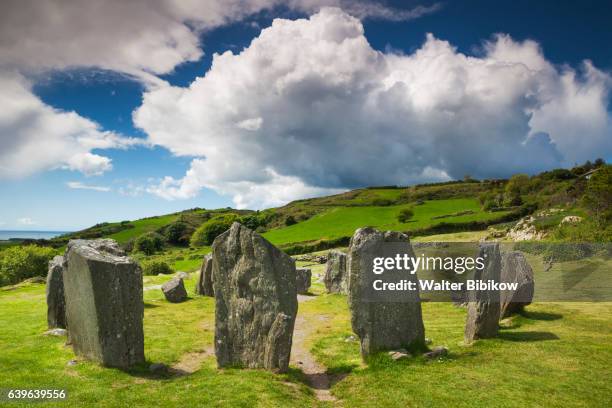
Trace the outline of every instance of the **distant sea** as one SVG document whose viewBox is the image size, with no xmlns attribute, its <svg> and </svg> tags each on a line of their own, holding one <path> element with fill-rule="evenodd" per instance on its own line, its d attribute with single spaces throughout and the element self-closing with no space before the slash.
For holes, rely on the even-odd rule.
<svg viewBox="0 0 612 408">
<path fill-rule="evenodd" d="M 26 231 L 4 230 L 0 230 L 0 240 L 8 240 L 12 238 L 21 239 L 50 239 L 66 233 L 68 231 Z"/>
</svg>

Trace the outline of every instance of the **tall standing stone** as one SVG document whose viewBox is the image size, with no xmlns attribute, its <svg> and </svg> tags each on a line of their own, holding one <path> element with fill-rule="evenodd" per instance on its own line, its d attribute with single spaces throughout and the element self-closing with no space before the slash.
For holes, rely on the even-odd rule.
<svg viewBox="0 0 612 408">
<path fill-rule="evenodd" d="M 500 313 L 500 290 L 469 290 L 467 296 L 468 301 L 467 310 L 467 317 L 465 331 L 465 342 L 470 343 L 476 339 L 496 337 L 498 330 L 498 324 Z M 483 282 L 493 281 L 499 284 L 501 275 L 501 257 L 498 243 L 485 243 L 480 245 L 478 257 L 484 259 L 484 268 L 475 268 L 473 278 L 476 282 L 479 280 Z"/>
<path fill-rule="evenodd" d="M 333 250 L 329 252 L 326 265 L 326 269 L 324 279 L 324 283 L 329 294 L 330 293 L 347 293 L 348 286 L 346 266 L 347 262 L 347 254 L 337 250 Z"/>
<path fill-rule="evenodd" d="M 357 230 L 351 239 L 348 252 L 348 297 L 351 314 L 351 322 L 353 330 L 360 339 L 362 356 L 366 357 L 375 352 L 424 345 L 424 328 L 418 287 L 413 291 L 405 291 L 402 298 L 396 298 L 392 293 L 372 293 L 372 281 L 381 275 L 374 275 L 373 270 L 374 258 L 408 254 L 413 258 L 414 254 L 407 235 L 397 232 L 380 232 L 372 228 L 363 228 Z M 416 283 L 416 276 L 406 272 L 390 271 L 385 273 L 387 278 L 399 280 L 405 279 Z"/>
<path fill-rule="evenodd" d="M 63 280 L 64 260 L 64 256 L 56 256 L 49 262 L 49 266 L 46 284 L 47 318 L 48 326 L 50 329 L 57 328 L 66 328 L 66 313 L 65 308 L 64 285 Z"/>
<path fill-rule="evenodd" d="M 518 283 L 517 290 L 502 290 L 500 293 L 500 318 L 506 317 L 512 314 L 522 311 L 525 306 L 531 304 L 534 293 L 534 274 L 523 253 L 516 251 L 502 253 L 501 270 L 501 282 L 510 283 Z"/>
<path fill-rule="evenodd" d="M 144 362 L 144 348 L 143 317 L 144 313 L 142 272 L 138 264 L 125 255 L 114 240 L 107 239 L 97 240 L 74 240 L 69 242 L 65 256 L 64 283 L 69 340 L 76 354 L 110 367 L 126 368 Z"/>
<path fill-rule="evenodd" d="M 274 246 L 258 234 L 238 223 L 234 223 L 229 230 L 218 236 L 213 243 L 213 283 L 216 302 L 215 319 L 215 353 L 219 367 L 238 366 L 253 368 L 264 368 L 282 372 L 288 370 L 294 327 L 297 311 L 296 273 L 294 260 Z"/>
<path fill-rule="evenodd" d="M 311 280 L 312 274 L 311 269 L 307 268 L 296 268 L 296 285 L 298 294 L 304 294 L 308 293 L 308 291 L 311 285 Z"/>
<path fill-rule="evenodd" d="M 209 253 L 205 256 L 196 285 L 196 294 L 213 297 L 214 293 L 212 271 L 212 254 Z"/>
</svg>

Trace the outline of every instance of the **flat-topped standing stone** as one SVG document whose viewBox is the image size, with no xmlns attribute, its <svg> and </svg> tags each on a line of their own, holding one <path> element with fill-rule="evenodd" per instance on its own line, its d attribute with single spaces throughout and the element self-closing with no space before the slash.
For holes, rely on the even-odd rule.
<svg viewBox="0 0 612 408">
<path fill-rule="evenodd" d="M 346 269 L 347 259 L 347 254 L 337 250 L 333 250 L 329 252 L 326 265 L 326 269 L 324 279 L 324 283 L 329 294 L 330 293 L 347 293 L 347 273 Z"/>
<path fill-rule="evenodd" d="M 307 268 L 296 268 L 296 285 L 298 294 L 304 294 L 308 293 L 308 291 L 311 285 L 311 280 L 312 274 L 311 269 Z"/>
<path fill-rule="evenodd" d="M 470 343 L 476 339 L 493 337 L 497 335 L 500 312 L 500 290 L 472 290 L 467 292 L 467 317 L 465 331 L 465 342 Z M 484 268 L 478 268 L 474 270 L 473 279 L 485 282 L 492 280 L 496 283 L 500 283 L 501 269 L 501 257 L 498 243 L 484 243 L 480 245 L 478 257 L 484 258 Z"/>
<path fill-rule="evenodd" d="M 125 255 L 114 240 L 107 239 L 70 241 L 65 255 L 64 284 L 67 322 L 70 342 L 76 354 L 110 367 L 126 368 L 144 362 L 143 316 L 144 312 L 142 272 L 138 264 Z"/>
<path fill-rule="evenodd" d="M 534 274 L 523 253 L 516 251 L 502 253 L 501 268 L 501 282 L 512 283 L 518 283 L 518 287 L 515 291 L 511 290 L 502 290 L 500 293 L 500 319 L 515 313 L 522 311 L 525 306 L 531 304 L 534 292 Z"/>
<path fill-rule="evenodd" d="M 185 288 L 183 279 L 175 277 L 169 281 L 163 284 L 161 289 L 165 296 L 166 300 L 172 303 L 179 303 L 185 301 L 187 298 L 187 293 Z"/>
<path fill-rule="evenodd" d="M 204 259 L 196 285 L 196 294 L 206 296 L 214 296 L 213 280 L 212 273 L 212 254 L 207 254 Z"/>
<path fill-rule="evenodd" d="M 49 266 L 46 284 L 47 318 L 49 329 L 58 328 L 66 329 L 66 318 L 63 277 L 64 261 L 64 256 L 56 256 L 49 262 Z"/>
<path fill-rule="evenodd" d="M 360 339 L 362 356 L 366 357 L 375 352 L 387 350 L 409 349 L 413 346 L 423 346 L 425 341 L 421 307 L 418 289 L 404 292 L 401 299 L 394 298 L 392 294 L 378 294 L 378 298 L 370 298 L 373 278 L 373 269 L 374 258 L 407 254 L 413 258 L 414 254 L 406 234 L 395 232 L 380 232 L 372 228 L 363 228 L 357 230 L 351 239 L 348 252 L 348 299 L 351 312 L 351 322 L 353 330 Z M 394 273 L 396 278 L 416 282 L 416 276 L 403 271 L 401 273 L 389 271 L 387 277 Z"/>
<path fill-rule="evenodd" d="M 238 366 L 253 368 L 264 368 L 282 372 L 286 371 L 289 363 L 294 325 L 298 307 L 297 298 L 295 264 L 293 259 L 274 246 L 258 234 L 238 223 L 234 223 L 229 230 L 217 237 L 213 244 L 213 283 L 216 302 L 215 317 L 215 353 L 219 367 Z"/>
</svg>

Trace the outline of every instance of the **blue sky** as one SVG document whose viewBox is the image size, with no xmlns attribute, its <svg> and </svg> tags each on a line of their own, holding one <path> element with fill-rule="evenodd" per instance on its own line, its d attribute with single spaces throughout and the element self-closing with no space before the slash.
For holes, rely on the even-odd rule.
<svg viewBox="0 0 612 408">
<path fill-rule="evenodd" d="M 122 60 L 116 49 L 104 50 L 123 38 L 103 40 L 114 27 L 112 18 L 89 43 L 70 32 L 57 33 L 75 38 L 73 54 L 53 54 L 55 25 L 37 39 L 50 52 L 48 57 L 34 50 L 0 49 L 0 73 L 28 84 L 17 95 L 40 100 L 34 115 L 44 115 L 43 130 L 18 127 L 13 117 L 0 118 L 0 140 L 12 172 L 0 177 L 0 229 L 73 230 L 104 221 L 120 221 L 196 207 L 213 208 L 231 206 L 255 208 L 281 204 L 292 199 L 373 184 L 397 184 L 453 178 L 468 173 L 483 177 L 503 177 L 517 171 L 533 172 L 599 155 L 611 158 L 609 89 L 612 55 L 610 51 L 612 10 L 608 2 L 449 1 L 443 2 L 338 2 L 321 2 L 340 6 L 341 12 L 320 12 L 318 8 L 277 6 L 221 15 L 218 20 L 202 17 L 199 24 L 191 21 L 193 15 L 171 18 L 171 22 L 198 36 L 195 43 L 186 33 L 159 46 L 180 49 L 183 55 L 137 62 Z M 79 122 L 75 139 L 85 134 L 106 140 L 111 133 L 120 139 L 146 141 L 147 145 L 112 140 L 110 148 L 77 148 L 74 155 L 91 154 L 112 160 L 112 169 L 98 162 L 93 169 L 70 158 L 49 159 L 45 132 L 65 117 L 54 118 L 61 112 L 74 112 L 97 127 L 96 131 Z M 524 95 L 502 95 L 499 107 L 512 107 L 507 113 L 487 113 L 482 128 L 462 118 L 466 106 L 473 107 L 470 116 L 489 109 L 471 89 L 506 87 L 496 72 L 469 71 L 474 64 L 462 57 L 472 57 L 487 70 L 493 64 L 528 66 L 527 72 L 542 71 L 527 82 L 516 69 L 504 74 L 525 88 Z M 419 81 L 412 76 L 419 58 L 428 58 L 417 70 L 418 78 L 440 74 L 440 83 L 457 74 L 455 80 L 428 95 L 427 86 L 414 88 L 382 109 L 393 93 L 389 89 L 375 93 L 379 106 L 363 114 L 374 94 L 362 90 L 385 86 L 400 74 L 407 88 Z M 262 54 L 283 57 L 289 52 L 280 43 L 309 39 L 312 33 L 339 28 L 324 41 L 287 60 L 295 65 L 275 71 L 256 61 Z M 284 94 L 257 92 L 236 85 L 256 74 L 268 88 L 279 86 L 278 76 L 292 68 L 294 77 L 308 69 L 314 70 Z M 568 126 L 592 142 L 577 155 L 571 156 L 578 142 L 554 128 L 555 117 L 574 107 L 581 112 Z M 293 21 L 319 14 L 320 18 L 299 27 L 298 39 L 288 38 L 298 27 L 269 32 L 275 40 L 249 47 L 277 17 Z M 479 153 L 456 148 L 451 139 L 465 146 L 485 144 L 483 153 L 508 147 L 507 164 L 478 162 Z M 321 50 L 342 35 L 356 39 L 356 48 L 329 49 L 330 55 L 340 55 L 332 70 L 318 59 Z M 465 133 L 437 127 L 436 115 L 450 111 Z M 369 144 L 368 152 L 351 146 L 337 163 L 329 151 L 354 139 L 356 146 Z M 240 112 L 239 134 L 222 134 L 227 118 Z M 211 68 L 214 54 L 230 51 L 235 55 L 250 47 L 252 56 L 221 59 Z M 15 138 L 34 140 L 38 156 L 22 153 Z M 327 110 L 338 114 L 319 119 L 314 108 L 306 117 L 302 110 L 329 103 Z M 363 134 L 351 127 L 351 115 L 365 116 L 363 127 L 373 127 Z M 411 118 L 409 123 L 432 122 L 411 134 L 412 125 L 395 122 L 402 114 Z M 19 32 L 3 22 L 5 32 L 26 43 L 29 31 Z M 364 56 L 352 66 L 342 65 L 343 52 Z M 392 72 L 374 84 L 362 77 L 375 76 L 388 66 Z M 44 13 L 34 13 L 28 22 L 45 27 Z M 450 107 L 436 99 L 440 91 L 444 100 L 462 94 Z M 209 72 L 201 86 L 182 91 Z M 40 161 L 43 156 L 50 163 L 32 168 L 26 163 Z M 533 97 L 533 89 L 547 88 L 545 95 Z M 534 154 L 530 159 L 521 150 L 526 144 Z M 54 132 L 64 146 L 61 124 Z M 364 102 L 357 107 L 346 107 L 362 96 Z M 593 61 L 594 73 L 584 66 L 583 60 Z M 510 40 L 493 39 L 496 33 L 506 34 Z M 157 49 L 147 44 L 145 59 Z M 146 46 L 134 39 L 133 51 Z M 93 18 L 84 4 L 83 19 Z M 439 52 L 444 58 L 430 59 L 431 52 Z M 365 171 L 350 161 L 363 160 Z M 367 43 L 359 41 L 361 24 Z M 394 114 L 389 112 L 399 105 L 407 105 Z M 427 143 L 421 142 L 433 133 L 437 136 Z M 88 52 L 93 43 L 101 52 Z M 18 114 L 29 117 L 20 104 Z M 135 121 L 132 114 L 138 110 L 141 116 Z M 223 104 L 217 100 L 227 90 Z M 161 34 L 168 24 L 159 23 Z M 142 27 L 152 27 L 145 18 Z M 436 37 L 426 41 L 427 32 Z"/>
</svg>

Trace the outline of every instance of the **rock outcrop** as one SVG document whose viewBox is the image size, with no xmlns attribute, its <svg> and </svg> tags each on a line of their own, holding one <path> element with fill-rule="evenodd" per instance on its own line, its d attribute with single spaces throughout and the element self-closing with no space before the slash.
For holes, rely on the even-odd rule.
<svg viewBox="0 0 612 408">
<path fill-rule="evenodd" d="M 298 294 L 304 294 L 308 293 L 308 291 L 311 285 L 311 280 L 312 274 L 311 269 L 307 268 L 296 268 L 296 288 Z"/>
<path fill-rule="evenodd" d="M 333 250 L 329 252 L 327 259 L 326 268 L 324 279 L 324 283 L 329 294 L 330 293 L 347 293 L 348 286 L 346 266 L 347 262 L 347 254 L 337 250 Z"/>
<path fill-rule="evenodd" d="M 295 263 L 293 259 L 274 246 L 258 234 L 238 223 L 234 223 L 229 230 L 217 237 L 213 244 L 213 282 L 216 305 L 215 316 L 215 353 L 219 367 L 238 366 L 252 368 L 264 368 L 284 373 L 288 369 L 294 326 L 298 308 L 297 297 Z"/>
<path fill-rule="evenodd" d="M 418 288 L 414 291 L 405 291 L 401 299 L 396 297 L 391 292 L 372 294 L 372 281 L 380 276 L 373 273 L 374 258 L 407 254 L 414 257 L 407 235 L 396 232 L 380 232 L 372 228 L 363 228 L 357 230 L 351 239 L 348 254 L 348 297 L 351 314 L 351 322 L 353 330 L 360 339 L 361 353 L 364 358 L 375 352 L 387 350 L 410 349 L 415 346 L 423 346 L 425 341 L 421 307 Z M 404 271 L 386 271 L 384 275 L 385 279 L 393 279 L 397 282 L 403 279 L 416 282 L 416 276 Z"/>
<path fill-rule="evenodd" d="M 140 267 L 123 252 L 115 241 L 107 239 L 97 240 L 76 240 L 70 241 L 65 255 L 64 284 L 67 323 L 70 342 L 76 354 L 110 367 L 126 368 L 144 362 L 144 348 L 143 317 L 144 313 L 142 272 Z"/>
<path fill-rule="evenodd" d="M 184 302 L 187 298 L 187 292 L 185 288 L 183 279 L 175 277 L 162 285 L 161 289 L 167 301 L 174 303 L 179 303 Z"/>
<path fill-rule="evenodd" d="M 515 313 L 522 311 L 525 306 L 529 305 L 532 301 L 534 293 L 534 274 L 523 253 L 516 251 L 502 253 L 501 268 L 501 282 L 512 283 L 517 282 L 518 286 L 516 290 L 504 290 L 500 291 L 500 319 Z"/>
<path fill-rule="evenodd" d="M 196 294 L 206 296 L 214 296 L 213 282 L 212 271 L 212 254 L 207 254 L 205 257 L 201 267 L 197 282 L 196 283 Z"/>
<path fill-rule="evenodd" d="M 465 342 L 470 343 L 475 340 L 482 338 L 490 338 L 496 336 L 498 331 L 498 324 L 500 313 L 500 290 L 470 290 L 467 294 L 467 317 L 465 329 Z M 476 268 L 472 279 L 486 282 L 491 280 L 499 284 L 501 275 L 501 255 L 498 243 L 481 243 L 480 246 L 478 256 L 484 259 L 484 268 Z"/>
<path fill-rule="evenodd" d="M 66 329 L 66 313 L 65 308 L 64 285 L 63 280 L 64 260 L 64 256 L 55 256 L 49 263 L 49 267 L 46 282 L 47 321 L 49 329 L 57 328 Z"/>
</svg>

